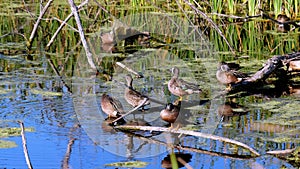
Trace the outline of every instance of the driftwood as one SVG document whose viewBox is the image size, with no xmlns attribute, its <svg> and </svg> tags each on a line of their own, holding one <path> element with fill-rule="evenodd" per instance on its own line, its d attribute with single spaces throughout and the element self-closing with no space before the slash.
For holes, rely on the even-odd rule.
<svg viewBox="0 0 300 169">
<path fill-rule="evenodd" d="M 203 133 L 199 132 L 177 129 L 173 129 L 162 127 L 141 126 L 133 126 L 123 125 L 121 126 L 115 126 L 116 129 L 125 130 L 137 130 L 152 131 L 165 132 L 181 134 L 188 135 L 205 138 L 209 139 L 223 142 L 228 143 L 242 147 L 250 152 L 253 157 L 256 157 L 261 155 L 257 152 L 257 151 L 245 144 L 238 141 L 233 140 L 228 138 L 223 137 L 210 134 Z"/>
<path fill-rule="evenodd" d="M 241 81 L 232 85 L 232 89 L 230 90 L 234 91 L 242 89 L 244 90 L 251 89 L 251 87 L 249 88 L 250 85 L 253 86 L 251 85 L 255 86 L 255 84 L 262 82 L 268 78 L 272 73 L 276 73 L 276 69 L 277 70 L 285 65 L 286 65 L 291 61 L 296 59 L 300 59 L 300 52 L 294 52 L 294 53 L 283 55 L 278 55 L 274 56 L 266 61 L 263 67 L 254 74 L 252 76 L 245 78 Z"/>
<path fill-rule="evenodd" d="M 20 121 L 17 122 L 20 124 L 21 132 L 22 139 L 23 149 L 24 154 L 25 158 L 28 168 L 28 169 L 32 169 L 33 168 L 32 166 L 28 152 L 26 140 L 25 134 L 24 123 Z"/>
</svg>

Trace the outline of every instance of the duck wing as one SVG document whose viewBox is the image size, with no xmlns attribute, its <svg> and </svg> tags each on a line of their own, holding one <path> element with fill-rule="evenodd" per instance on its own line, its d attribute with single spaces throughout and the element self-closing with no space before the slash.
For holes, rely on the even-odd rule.
<svg viewBox="0 0 300 169">
<path fill-rule="evenodd" d="M 186 81 L 182 79 L 177 79 L 177 81 L 176 81 L 179 87 L 183 89 L 184 90 L 193 90 L 198 91 L 196 90 L 201 90 L 199 87 L 199 85 L 189 82 Z"/>
<path fill-rule="evenodd" d="M 122 113 L 124 113 L 123 107 L 120 101 L 111 97 L 110 98 L 110 102 L 111 104 L 117 112 Z"/>
</svg>

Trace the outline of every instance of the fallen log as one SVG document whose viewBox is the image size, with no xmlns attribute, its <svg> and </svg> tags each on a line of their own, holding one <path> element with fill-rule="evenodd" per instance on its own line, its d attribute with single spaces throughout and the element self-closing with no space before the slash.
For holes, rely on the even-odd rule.
<svg viewBox="0 0 300 169">
<path fill-rule="evenodd" d="M 294 52 L 294 53 L 283 55 L 276 55 L 269 59 L 265 62 L 263 67 L 258 70 L 257 72 L 250 76 L 246 78 L 245 78 L 241 81 L 231 85 L 230 93 L 232 93 L 243 90 L 247 90 L 248 91 L 252 89 L 257 87 L 258 85 L 261 86 L 261 85 L 266 79 L 270 77 L 271 74 L 276 73 L 281 68 L 285 66 L 288 66 L 289 62 L 293 61 L 294 60 L 300 59 L 300 52 Z M 286 70 L 286 74 L 288 73 Z"/>
</svg>

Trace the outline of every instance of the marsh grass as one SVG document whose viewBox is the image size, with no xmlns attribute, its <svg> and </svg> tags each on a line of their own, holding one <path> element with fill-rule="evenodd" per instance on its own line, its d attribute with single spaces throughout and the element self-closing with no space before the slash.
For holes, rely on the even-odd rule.
<svg viewBox="0 0 300 169">
<path fill-rule="evenodd" d="M 80 12 L 81 20 L 87 34 L 93 34 L 93 32 L 100 32 L 107 27 L 112 26 L 110 22 L 116 18 L 120 18 L 136 14 L 149 13 L 166 13 L 172 16 L 183 18 L 188 18 L 187 22 L 193 21 L 196 26 L 200 25 L 202 30 L 206 30 L 207 35 L 217 51 L 222 54 L 221 58 L 230 58 L 229 49 L 220 36 L 215 30 L 210 27 L 208 23 L 199 16 L 195 16 L 195 12 L 183 1 L 173 2 L 133 0 L 129 1 L 120 1 L 98 2 L 98 4 L 92 1 Z M 292 50 L 297 50 L 299 45 L 298 38 L 298 33 L 292 32 L 288 34 L 280 34 L 276 33 L 274 24 L 263 20 L 250 20 L 249 22 L 238 24 L 231 24 L 232 19 L 226 19 L 230 21 L 225 24 L 226 18 L 219 18 L 213 14 L 214 21 L 218 24 L 228 40 L 240 56 L 246 53 L 251 58 L 262 59 L 267 53 L 276 54 L 288 53 Z M 0 25 L 0 52 L 7 54 L 22 52 L 26 50 L 25 45 L 6 45 L 10 43 L 14 44 L 24 44 L 29 36 L 40 9 L 39 3 L 29 3 L 25 5 L 20 1 L 12 1 L 10 2 L 2 2 L 0 6 L 0 19 L 3 24 Z M 282 1 L 280 0 L 257 2 L 253 0 L 245 1 L 232 0 L 222 1 L 211 0 L 207 2 L 200 2 L 200 7 L 203 12 L 208 13 L 213 12 L 223 14 L 240 15 L 257 15 L 259 6 L 275 16 L 284 11 L 281 11 Z M 48 43 L 50 39 L 61 23 L 70 12 L 68 3 L 61 1 L 55 1 L 48 10 L 41 23 L 36 37 L 33 43 L 33 50 L 29 53 L 33 53 L 38 49 Z M 74 19 L 70 19 L 67 24 L 59 34 L 54 43 L 47 52 L 64 54 L 71 51 L 78 53 L 81 49 L 81 45 L 78 45 L 79 39 Z M 299 2 L 298 0 L 284 0 L 285 12 L 286 14 L 297 18 Z M 66 63 L 58 58 L 52 57 L 55 63 L 61 62 Z M 145 27 L 136 27 L 141 31 L 146 30 L 152 32 Z M 161 27 L 157 19 L 158 26 L 155 31 L 158 32 Z M 189 28 L 183 26 L 183 32 L 188 32 Z M 106 9 L 107 11 L 101 10 L 99 4 Z M 162 35 L 169 33 L 161 31 Z M 145 15 L 146 20 L 150 16 Z M 139 23 L 134 23 L 134 25 L 139 25 Z"/>
</svg>

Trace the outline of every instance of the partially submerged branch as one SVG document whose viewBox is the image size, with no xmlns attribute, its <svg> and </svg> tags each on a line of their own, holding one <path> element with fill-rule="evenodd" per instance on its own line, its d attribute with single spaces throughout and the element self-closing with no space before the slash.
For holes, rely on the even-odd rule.
<svg viewBox="0 0 300 169">
<path fill-rule="evenodd" d="M 145 98 L 142 103 L 130 111 L 125 114 L 124 114 L 116 119 L 109 124 L 113 124 L 124 117 L 135 111 L 144 105 L 148 100 L 148 98 Z"/>
<path fill-rule="evenodd" d="M 180 130 L 182 129 L 177 130 L 175 129 L 171 130 L 168 128 L 160 127 L 142 126 L 133 126 L 123 125 L 121 126 L 115 126 L 116 129 L 129 130 L 137 130 L 152 131 L 165 132 L 181 134 L 194 136 L 219 141 L 232 144 L 237 146 L 242 147 L 250 152 L 254 158 L 255 157 L 260 156 L 260 155 L 257 151 L 245 144 L 238 141 L 233 140 L 228 138 L 223 137 L 210 134 L 203 133 L 199 132 L 184 130 Z"/>
<path fill-rule="evenodd" d="M 32 169 L 33 168 L 29 157 L 27 146 L 25 134 L 24 123 L 20 121 L 17 122 L 20 124 L 21 132 L 22 139 L 23 149 L 24 154 L 27 165 L 29 169 Z"/>
</svg>

